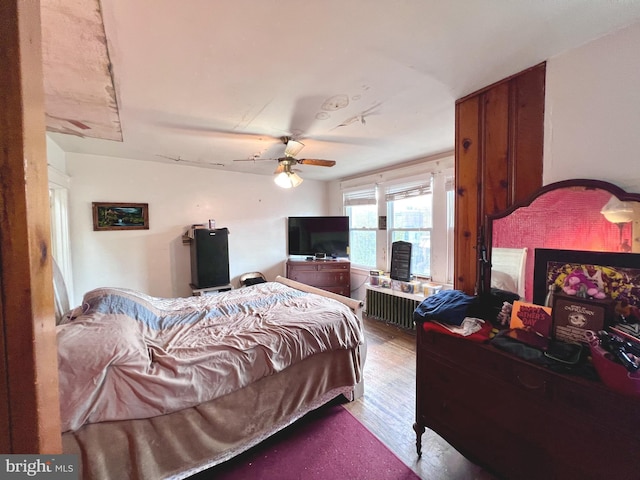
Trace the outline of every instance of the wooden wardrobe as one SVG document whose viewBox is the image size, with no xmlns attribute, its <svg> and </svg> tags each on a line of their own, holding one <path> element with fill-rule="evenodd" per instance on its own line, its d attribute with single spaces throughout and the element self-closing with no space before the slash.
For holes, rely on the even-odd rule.
<svg viewBox="0 0 640 480">
<path fill-rule="evenodd" d="M 456 101 L 455 168 L 455 268 L 454 287 L 471 295 L 479 290 L 480 274 L 479 261 L 482 256 L 483 230 L 486 215 L 503 210 L 515 203 L 528 197 L 542 186 L 544 111 L 545 80 L 546 64 L 542 63 Z"/>
</svg>

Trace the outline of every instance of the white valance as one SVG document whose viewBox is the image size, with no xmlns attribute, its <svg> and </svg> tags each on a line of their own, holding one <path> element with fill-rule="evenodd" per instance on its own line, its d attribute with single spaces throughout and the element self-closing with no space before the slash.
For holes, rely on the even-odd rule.
<svg viewBox="0 0 640 480">
<path fill-rule="evenodd" d="M 399 200 L 412 197 L 430 194 L 432 192 L 431 187 L 431 182 L 423 178 L 413 181 L 406 182 L 385 186 L 385 198 L 387 202 Z"/>
<path fill-rule="evenodd" d="M 343 192 L 343 203 L 345 207 L 359 205 L 376 205 L 376 193 L 375 184 L 367 187 L 355 190 L 347 191 Z"/>
</svg>

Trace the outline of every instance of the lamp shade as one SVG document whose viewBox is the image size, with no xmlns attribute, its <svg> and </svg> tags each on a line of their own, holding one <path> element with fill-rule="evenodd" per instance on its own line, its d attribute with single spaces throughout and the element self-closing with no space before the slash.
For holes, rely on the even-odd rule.
<svg viewBox="0 0 640 480">
<path fill-rule="evenodd" d="M 630 203 L 621 201 L 616 197 L 612 196 L 602 209 L 600 213 L 610 222 L 615 223 L 627 223 L 633 221 L 634 217 L 634 209 Z"/>
<path fill-rule="evenodd" d="M 298 186 L 304 181 L 301 177 L 294 172 L 288 171 L 283 171 L 277 175 L 274 179 L 275 183 L 282 188 L 293 188 Z"/>
</svg>

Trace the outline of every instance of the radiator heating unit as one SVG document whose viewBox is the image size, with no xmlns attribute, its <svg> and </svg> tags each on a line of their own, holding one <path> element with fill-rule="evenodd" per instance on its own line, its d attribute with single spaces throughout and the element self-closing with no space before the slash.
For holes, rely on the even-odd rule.
<svg viewBox="0 0 640 480">
<path fill-rule="evenodd" d="M 408 329 L 415 329 L 413 318 L 413 313 L 420 302 L 419 300 L 398 295 L 393 290 L 387 289 L 366 289 L 366 315 L 376 319 Z"/>
</svg>

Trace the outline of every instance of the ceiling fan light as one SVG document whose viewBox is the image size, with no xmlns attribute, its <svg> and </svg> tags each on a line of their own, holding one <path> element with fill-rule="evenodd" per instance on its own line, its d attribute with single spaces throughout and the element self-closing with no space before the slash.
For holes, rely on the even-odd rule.
<svg viewBox="0 0 640 480">
<path fill-rule="evenodd" d="M 291 188 L 291 184 L 289 181 L 288 176 L 286 172 L 282 172 L 275 176 L 274 181 L 279 187 L 284 188 Z"/>
<path fill-rule="evenodd" d="M 293 172 L 289 172 L 283 171 L 277 175 L 274 179 L 274 181 L 279 187 L 284 188 L 294 188 L 300 185 L 304 181 L 300 176 Z"/>
<path fill-rule="evenodd" d="M 297 173 L 293 172 L 289 174 L 289 178 L 291 182 L 292 186 L 292 187 L 296 187 L 300 185 L 303 181 L 303 180 Z"/>
<path fill-rule="evenodd" d="M 304 146 L 304 144 L 300 142 L 290 139 L 287 142 L 285 151 L 285 155 L 288 156 L 294 157 L 301 151 Z"/>
</svg>

